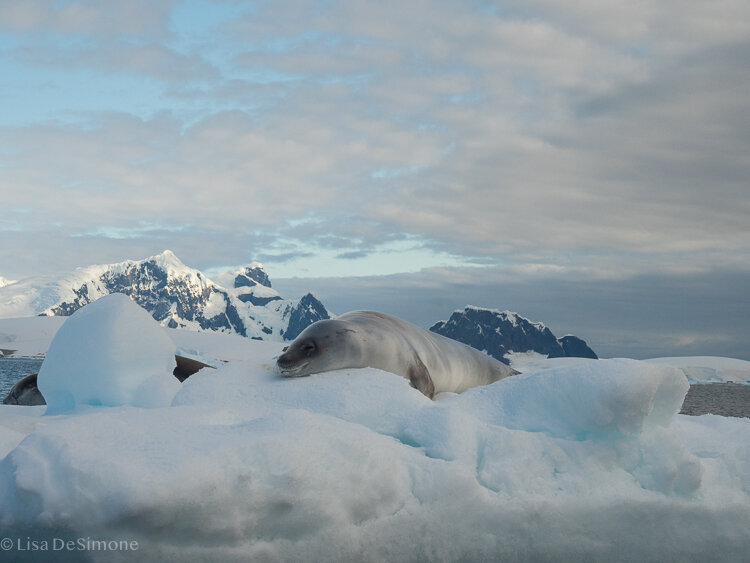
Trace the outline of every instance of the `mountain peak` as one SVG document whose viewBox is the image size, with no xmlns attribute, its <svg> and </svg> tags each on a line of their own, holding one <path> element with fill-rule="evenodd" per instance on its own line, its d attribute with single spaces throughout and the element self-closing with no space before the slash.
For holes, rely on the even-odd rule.
<svg viewBox="0 0 750 563">
<path fill-rule="evenodd" d="M 479 315 L 491 315 L 508 322 L 515 327 L 521 323 L 525 325 L 529 325 L 534 327 L 541 331 L 547 329 L 546 325 L 542 322 L 532 321 L 516 312 L 505 310 L 501 310 L 493 308 L 481 307 L 468 304 L 465 308 L 454 311 L 454 314 Z"/>
<path fill-rule="evenodd" d="M 166 249 L 161 253 L 143 260 L 143 262 L 153 262 L 162 268 L 168 271 L 175 270 L 183 270 L 188 268 L 177 256 L 173 251 Z"/>
<path fill-rule="evenodd" d="M 542 322 L 533 322 L 515 312 L 473 306 L 469 305 L 462 310 L 455 311 L 447 321 L 441 321 L 432 326 L 430 330 L 447 337 L 457 340 L 482 351 L 504 363 L 509 363 L 509 355 L 513 353 L 523 353 L 532 351 L 550 357 L 563 357 L 570 356 L 595 357 L 594 353 L 586 345 L 583 341 L 574 337 L 567 337 L 561 343 Z"/>
<path fill-rule="evenodd" d="M 169 249 L 143 260 L 127 260 L 119 263 L 78 268 L 72 273 L 55 277 L 30 278 L 12 286 L 0 288 L 0 317 L 41 315 L 50 316 L 67 316 L 84 306 L 110 293 L 121 293 L 130 297 L 153 316 L 158 322 L 167 327 L 233 333 L 253 338 L 278 340 L 292 338 L 308 324 L 329 316 L 324 306 L 317 300 L 306 297 L 299 301 L 284 299 L 272 288 L 266 271 L 260 263 L 254 262 L 234 272 L 226 284 L 216 283 L 198 270 L 188 267 Z"/>
<path fill-rule="evenodd" d="M 284 331 L 283 335 L 286 340 L 292 340 L 298 336 L 306 327 L 318 320 L 329 318 L 329 314 L 321 302 L 311 293 L 308 293 L 300 299 L 297 307 L 290 313 L 288 328 Z"/>
<path fill-rule="evenodd" d="M 234 280 L 234 288 L 247 287 L 252 287 L 258 284 L 270 288 L 272 287 L 267 272 L 261 263 L 257 262 L 252 262 L 252 263 L 243 267 L 238 271 L 236 273 Z"/>
</svg>

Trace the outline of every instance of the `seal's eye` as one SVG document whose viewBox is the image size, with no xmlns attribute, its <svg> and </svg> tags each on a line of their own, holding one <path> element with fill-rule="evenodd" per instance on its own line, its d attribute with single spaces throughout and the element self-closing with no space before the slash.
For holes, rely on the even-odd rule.
<svg viewBox="0 0 750 563">
<path fill-rule="evenodd" d="M 317 348 L 315 342 L 312 340 L 307 340 L 300 344 L 300 351 L 307 356 L 309 356 L 315 352 Z"/>
</svg>

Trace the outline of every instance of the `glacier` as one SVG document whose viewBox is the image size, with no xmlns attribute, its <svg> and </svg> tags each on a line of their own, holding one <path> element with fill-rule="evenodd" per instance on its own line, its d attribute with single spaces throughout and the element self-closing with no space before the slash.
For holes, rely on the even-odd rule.
<svg viewBox="0 0 750 563">
<path fill-rule="evenodd" d="M 106 407 L 93 399 L 66 410 L 0 405 L 0 537 L 11 539 L 13 560 L 33 560 L 42 553 L 20 553 L 17 548 L 61 538 L 75 547 L 79 539 L 135 542 L 135 551 L 62 551 L 57 557 L 98 561 L 384 561 L 583 561 L 745 561 L 750 548 L 750 420 L 712 416 L 689 417 L 677 414 L 688 385 L 684 372 L 673 365 L 621 359 L 554 364 L 456 395 L 445 393 L 432 402 L 398 376 L 369 368 L 331 372 L 298 379 L 281 379 L 272 368 L 283 342 L 258 341 L 227 334 L 158 329 L 168 335 L 178 352 L 203 359 L 218 369 L 200 371 L 178 386 L 168 404 L 139 406 L 132 401 Z M 107 374 L 101 373 L 127 349 L 137 356 L 141 332 L 154 322 L 113 305 L 69 329 L 72 336 L 104 331 L 114 319 L 130 318 L 116 340 L 103 340 L 92 362 L 100 366 L 59 382 L 63 387 L 113 377 L 100 391 L 141 381 L 164 370 L 158 353 L 133 372 L 124 365 Z M 49 359 L 58 345 L 77 346 L 83 339 L 55 340 L 50 344 Z M 66 366 L 52 361 L 49 376 Z"/>
</svg>

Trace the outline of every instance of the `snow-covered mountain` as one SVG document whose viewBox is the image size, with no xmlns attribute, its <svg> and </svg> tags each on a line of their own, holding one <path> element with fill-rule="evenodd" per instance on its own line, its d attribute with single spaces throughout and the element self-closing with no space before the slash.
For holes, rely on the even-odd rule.
<svg viewBox="0 0 750 563">
<path fill-rule="evenodd" d="M 1 276 L 0 277 L 0 287 L 3 287 L 12 283 L 14 283 L 13 281 L 9 280 L 6 279 Z"/>
<path fill-rule="evenodd" d="M 455 311 L 447 321 L 441 321 L 430 327 L 431 331 L 462 342 L 477 349 L 482 350 L 491 356 L 507 364 L 514 354 L 535 353 L 551 358 L 562 357 L 598 358 L 582 339 L 569 335 L 559 339 L 542 323 L 531 321 L 513 312 L 468 306 L 461 310 Z"/>
<path fill-rule="evenodd" d="M 308 325 L 330 316 L 323 304 L 309 293 L 299 301 L 284 299 L 274 290 L 262 265 L 257 262 L 218 276 L 222 283 L 215 282 L 199 271 L 183 264 L 175 254 L 168 250 L 160 254 L 140 261 L 130 260 L 114 264 L 84 267 L 64 276 L 29 278 L 0 287 L 0 318 L 41 315 L 54 316 L 68 316 L 82 306 L 110 293 L 125 293 L 163 325 L 173 328 L 234 333 L 256 339 L 273 340 L 292 340 Z"/>
</svg>

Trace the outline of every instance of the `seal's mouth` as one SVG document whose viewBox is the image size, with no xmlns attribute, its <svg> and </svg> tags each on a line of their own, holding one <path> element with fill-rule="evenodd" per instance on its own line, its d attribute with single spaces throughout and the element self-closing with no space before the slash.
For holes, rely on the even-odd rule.
<svg viewBox="0 0 750 563">
<path fill-rule="evenodd" d="M 305 362 L 292 366 L 287 367 L 283 367 L 277 363 L 276 366 L 279 374 L 284 377 L 298 377 L 303 376 L 307 374 L 300 373 L 304 368 L 308 366 L 309 362 Z"/>
</svg>

